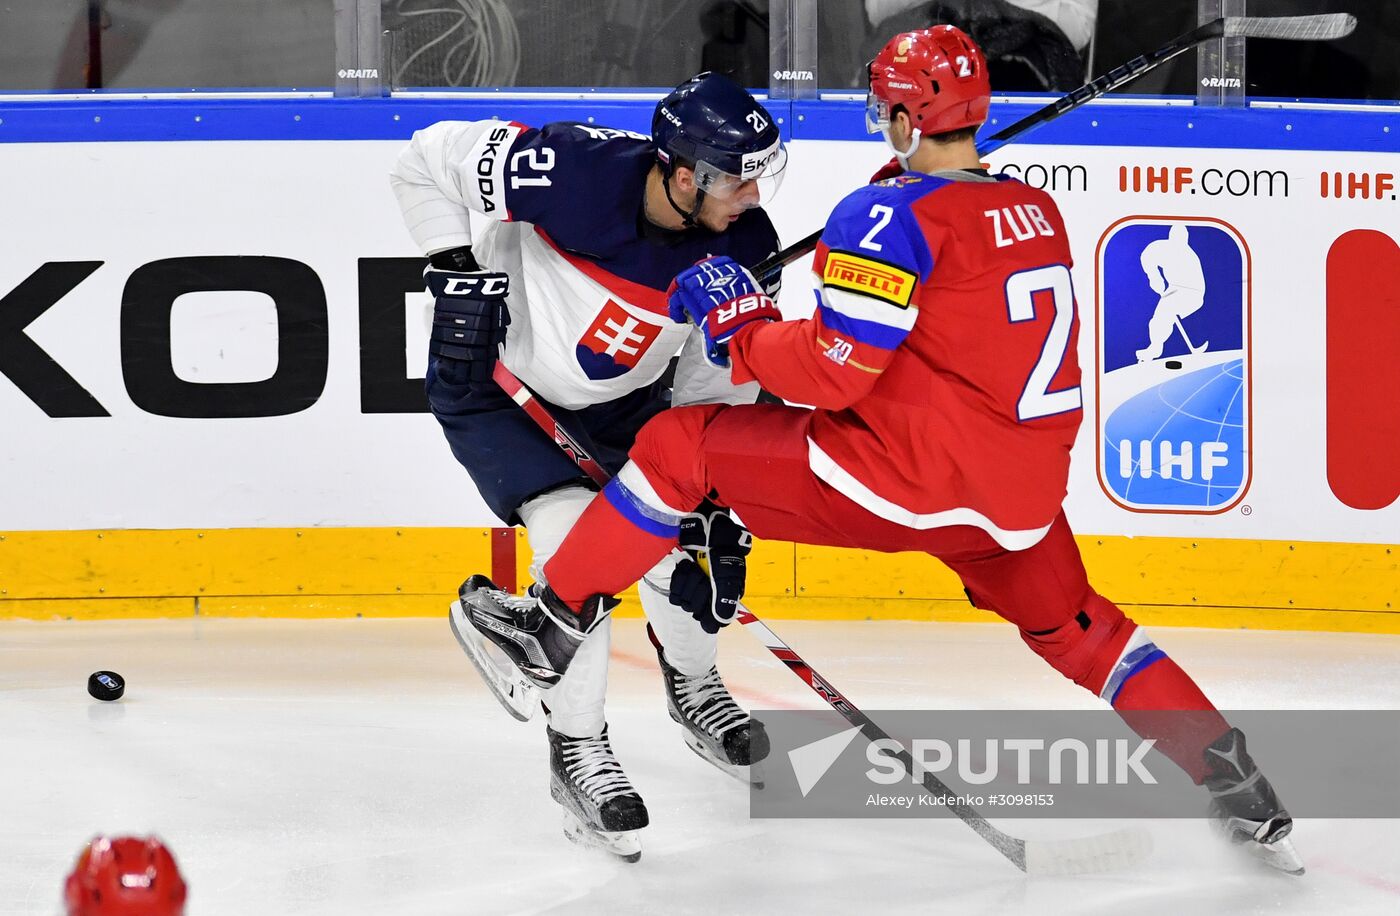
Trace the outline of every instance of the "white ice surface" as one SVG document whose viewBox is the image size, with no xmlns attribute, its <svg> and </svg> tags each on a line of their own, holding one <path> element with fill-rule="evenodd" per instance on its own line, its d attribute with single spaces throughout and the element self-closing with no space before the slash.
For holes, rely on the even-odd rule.
<svg viewBox="0 0 1400 916">
<path fill-rule="evenodd" d="M 543 722 L 515 723 L 487 696 L 443 620 L 0 622 L 0 914 L 56 914 L 61 882 L 82 844 L 94 833 L 159 833 L 172 848 L 191 887 L 189 916 L 322 916 L 535 913 L 928 913 L 1049 914 L 1400 913 L 1400 844 L 1393 821 L 1300 821 L 1293 835 L 1310 871 L 1300 879 L 1269 873 L 1235 858 L 1197 821 L 1153 822 L 1156 851 L 1132 873 L 1028 880 L 957 821 L 750 821 L 744 789 L 693 756 L 665 712 L 656 665 L 638 620 L 617 620 L 609 711 L 614 747 L 652 812 L 641 863 L 630 866 L 567 844 L 549 793 Z M 774 629 L 864 708 L 1094 708 L 1097 702 L 1032 657 L 1009 627 L 994 624 L 776 623 Z M 1400 705 L 1400 636 L 1161 629 L 1155 636 L 1223 708 L 1394 708 Z M 818 708 L 819 701 L 740 628 L 724 632 L 720 667 L 742 704 L 763 708 Z M 85 694 L 86 675 L 104 667 L 128 678 L 126 698 L 103 705 Z M 1000 824 L 1023 835 L 1076 835 L 1103 825 L 1017 820 Z"/>
</svg>

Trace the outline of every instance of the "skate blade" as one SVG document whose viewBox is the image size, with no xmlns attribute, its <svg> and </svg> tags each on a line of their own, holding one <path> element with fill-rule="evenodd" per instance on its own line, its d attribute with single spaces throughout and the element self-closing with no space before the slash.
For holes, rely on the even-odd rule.
<svg viewBox="0 0 1400 916">
<path fill-rule="evenodd" d="M 465 609 L 460 599 L 451 604 L 449 610 L 449 624 L 457 641 L 493 695 L 511 716 L 520 721 L 530 721 L 540 704 L 539 691 L 524 675 L 506 661 L 503 669 L 489 650 L 485 639 L 477 632 L 468 619 Z"/>
<path fill-rule="evenodd" d="M 1248 855 L 1269 867 L 1291 875 L 1299 876 L 1305 874 L 1305 867 L 1290 838 L 1285 837 L 1271 844 L 1264 844 L 1251 841 L 1243 844 Z"/>
<path fill-rule="evenodd" d="M 1271 843 L 1262 843 L 1255 840 L 1245 831 L 1228 827 L 1217 820 L 1212 823 L 1216 834 L 1244 857 L 1278 871 L 1293 875 L 1302 875 L 1306 871 L 1303 863 L 1293 844 L 1290 836 L 1286 835 Z"/>
<path fill-rule="evenodd" d="M 641 844 L 637 831 L 606 832 L 593 829 L 585 824 L 566 807 L 563 812 L 563 832 L 570 841 L 582 847 L 601 850 L 629 863 L 635 863 L 641 859 Z"/>
<path fill-rule="evenodd" d="M 732 764 L 714 755 L 702 741 L 682 725 L 682 732 L 686 745 L 699 757 L 719 770 L 742 784 L 757 789 L 764 789 L 762 766 L 758 764 L 747 767 Z"/>
</svg>

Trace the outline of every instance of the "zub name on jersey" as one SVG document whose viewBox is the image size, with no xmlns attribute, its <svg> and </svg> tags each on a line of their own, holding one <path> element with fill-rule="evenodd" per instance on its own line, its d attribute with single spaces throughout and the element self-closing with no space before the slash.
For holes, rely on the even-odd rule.
<svg viewBox="0 0 1400 916">
<path fill-rule="evenodd" d="M 1033 204 L 1016 204 L 1012 206 L 984 211 L 983 216 L 991 219 L 996 247 L 1001 248 L 1029 240 L 1037 236 L 1049 237 L 1055 235 L 1055 230 L 1040 208 Z M 1003 230 L 1004 226 L 1009 227 L 1012 236 L 1008 237 Z"/>
</svg>

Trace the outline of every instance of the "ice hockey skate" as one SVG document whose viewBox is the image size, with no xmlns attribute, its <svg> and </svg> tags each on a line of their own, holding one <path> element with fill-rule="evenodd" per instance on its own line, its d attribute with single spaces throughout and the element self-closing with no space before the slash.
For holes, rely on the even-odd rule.
<svg viewBox="0 0 1400 916">
<path fill-rule="evenodd" d="M 641 856 L 641 844 L 635 832 L 649 825 L 649 817 L 645 805 L 612 752 L 607 729 L 606 724 L 598 737 L 576 738 L 563 735 L 547 727 L 550 745 L 551 795 L 564 809 L 563 829 L 566 837 L 577 845 L 601 849 L 628 862 L 637 862 Z"/>
<path fill-rule="evenodd" d="M 560 679 L 584 638 L 619 602 L 599 596 L 590 600 L 582 613 L 574 613 L 546 587 L 536 584 L 525 596 L 516 596 L 496 586 L 488 577 L 479 574 L 470 576 L 459 589 L 459 598 L 449 609 L 449 623 L 460 645 L 498 701 L 518 720 L 527 721 L 539 704 L 539 690 L 553 686 Z"/>
<path fill-rule="evenodd" d="M 769 753 L 770 743 L 763 726 L 736 704 L 714 667 L 705 674 L 692 677 L 685 675 L 667 663 L 663 649 L 655 633 L 648 623 L 648 635 L 657 653 L 665 687 L 668 710 L 672 719 L 682 726 L 685 742 L 700 757 L 740 782 L 762 788 L 763 782 L 760 763 Z"/>
<path fill-rule="evenodd" d="M 1228 840 L 1268 866 L 1295 875 L 1304 874 L 1304 866 L 1289 837 L 1292 827 L 1292 819 L 1279 801 L 1272 787 L 1247 752 L 1244 734 L 1237 728 L 1233 728 L 1208 746 L 1205 752 L 1208 768 L 1204 782 L 1211 794 L 1210 814 L 1215 826 Z"/>
</svg>

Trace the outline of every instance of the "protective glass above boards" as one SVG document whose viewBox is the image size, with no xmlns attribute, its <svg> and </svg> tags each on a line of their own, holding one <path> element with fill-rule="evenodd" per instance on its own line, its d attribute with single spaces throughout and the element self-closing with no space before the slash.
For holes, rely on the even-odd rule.
<svg viewBox="0 0 1400 916">
<path fill-rule="evenodd" d="M 614 0 L 602 3 L 574 0 L 381 0 L 381 20 L 385 35 L 387 69 L 393 89 L 456 87 L 670 87 L 703 70 L 719 71 L 747 87 L 767 87 L 769 79 L 768 3 L 764 0 Z"/>
<path fill-rule="evenodd" d="M 1154 51 L 1196 27 L 1203 4 L 1198 0 L 854 0 L 818 4 L 819 84 L 828 89 L 866 89 L 864 67 L 886 41 L 898 33 L 944 23 L 954 24 L 971 35 L 987 53 L 993 92 L 1067 92 L 1132 59 Z M 1354 34 L 1329 43 L 1252 39 L 1246 41 L 1244 91 L 1249 97 L 1348 100 L 1398 100 L 1400 91 L 1400 4 L 1392 0 L 1247 0 L 1247 15 L 1265 17 L 1351 12 L 1360 22 Z M 1189 50 L 1119 89 L 1128 94 L 1197 95 L 1199 79 L 1196 50 Z"/>
<path fill-rule="evenodd" d="M 327 87 L 334 83 L 335 35 L 332 0 L 39 0 L 0 0 L 0 90 L 146 89 L 159 88 L 290 88 Z"/>
</svg>

